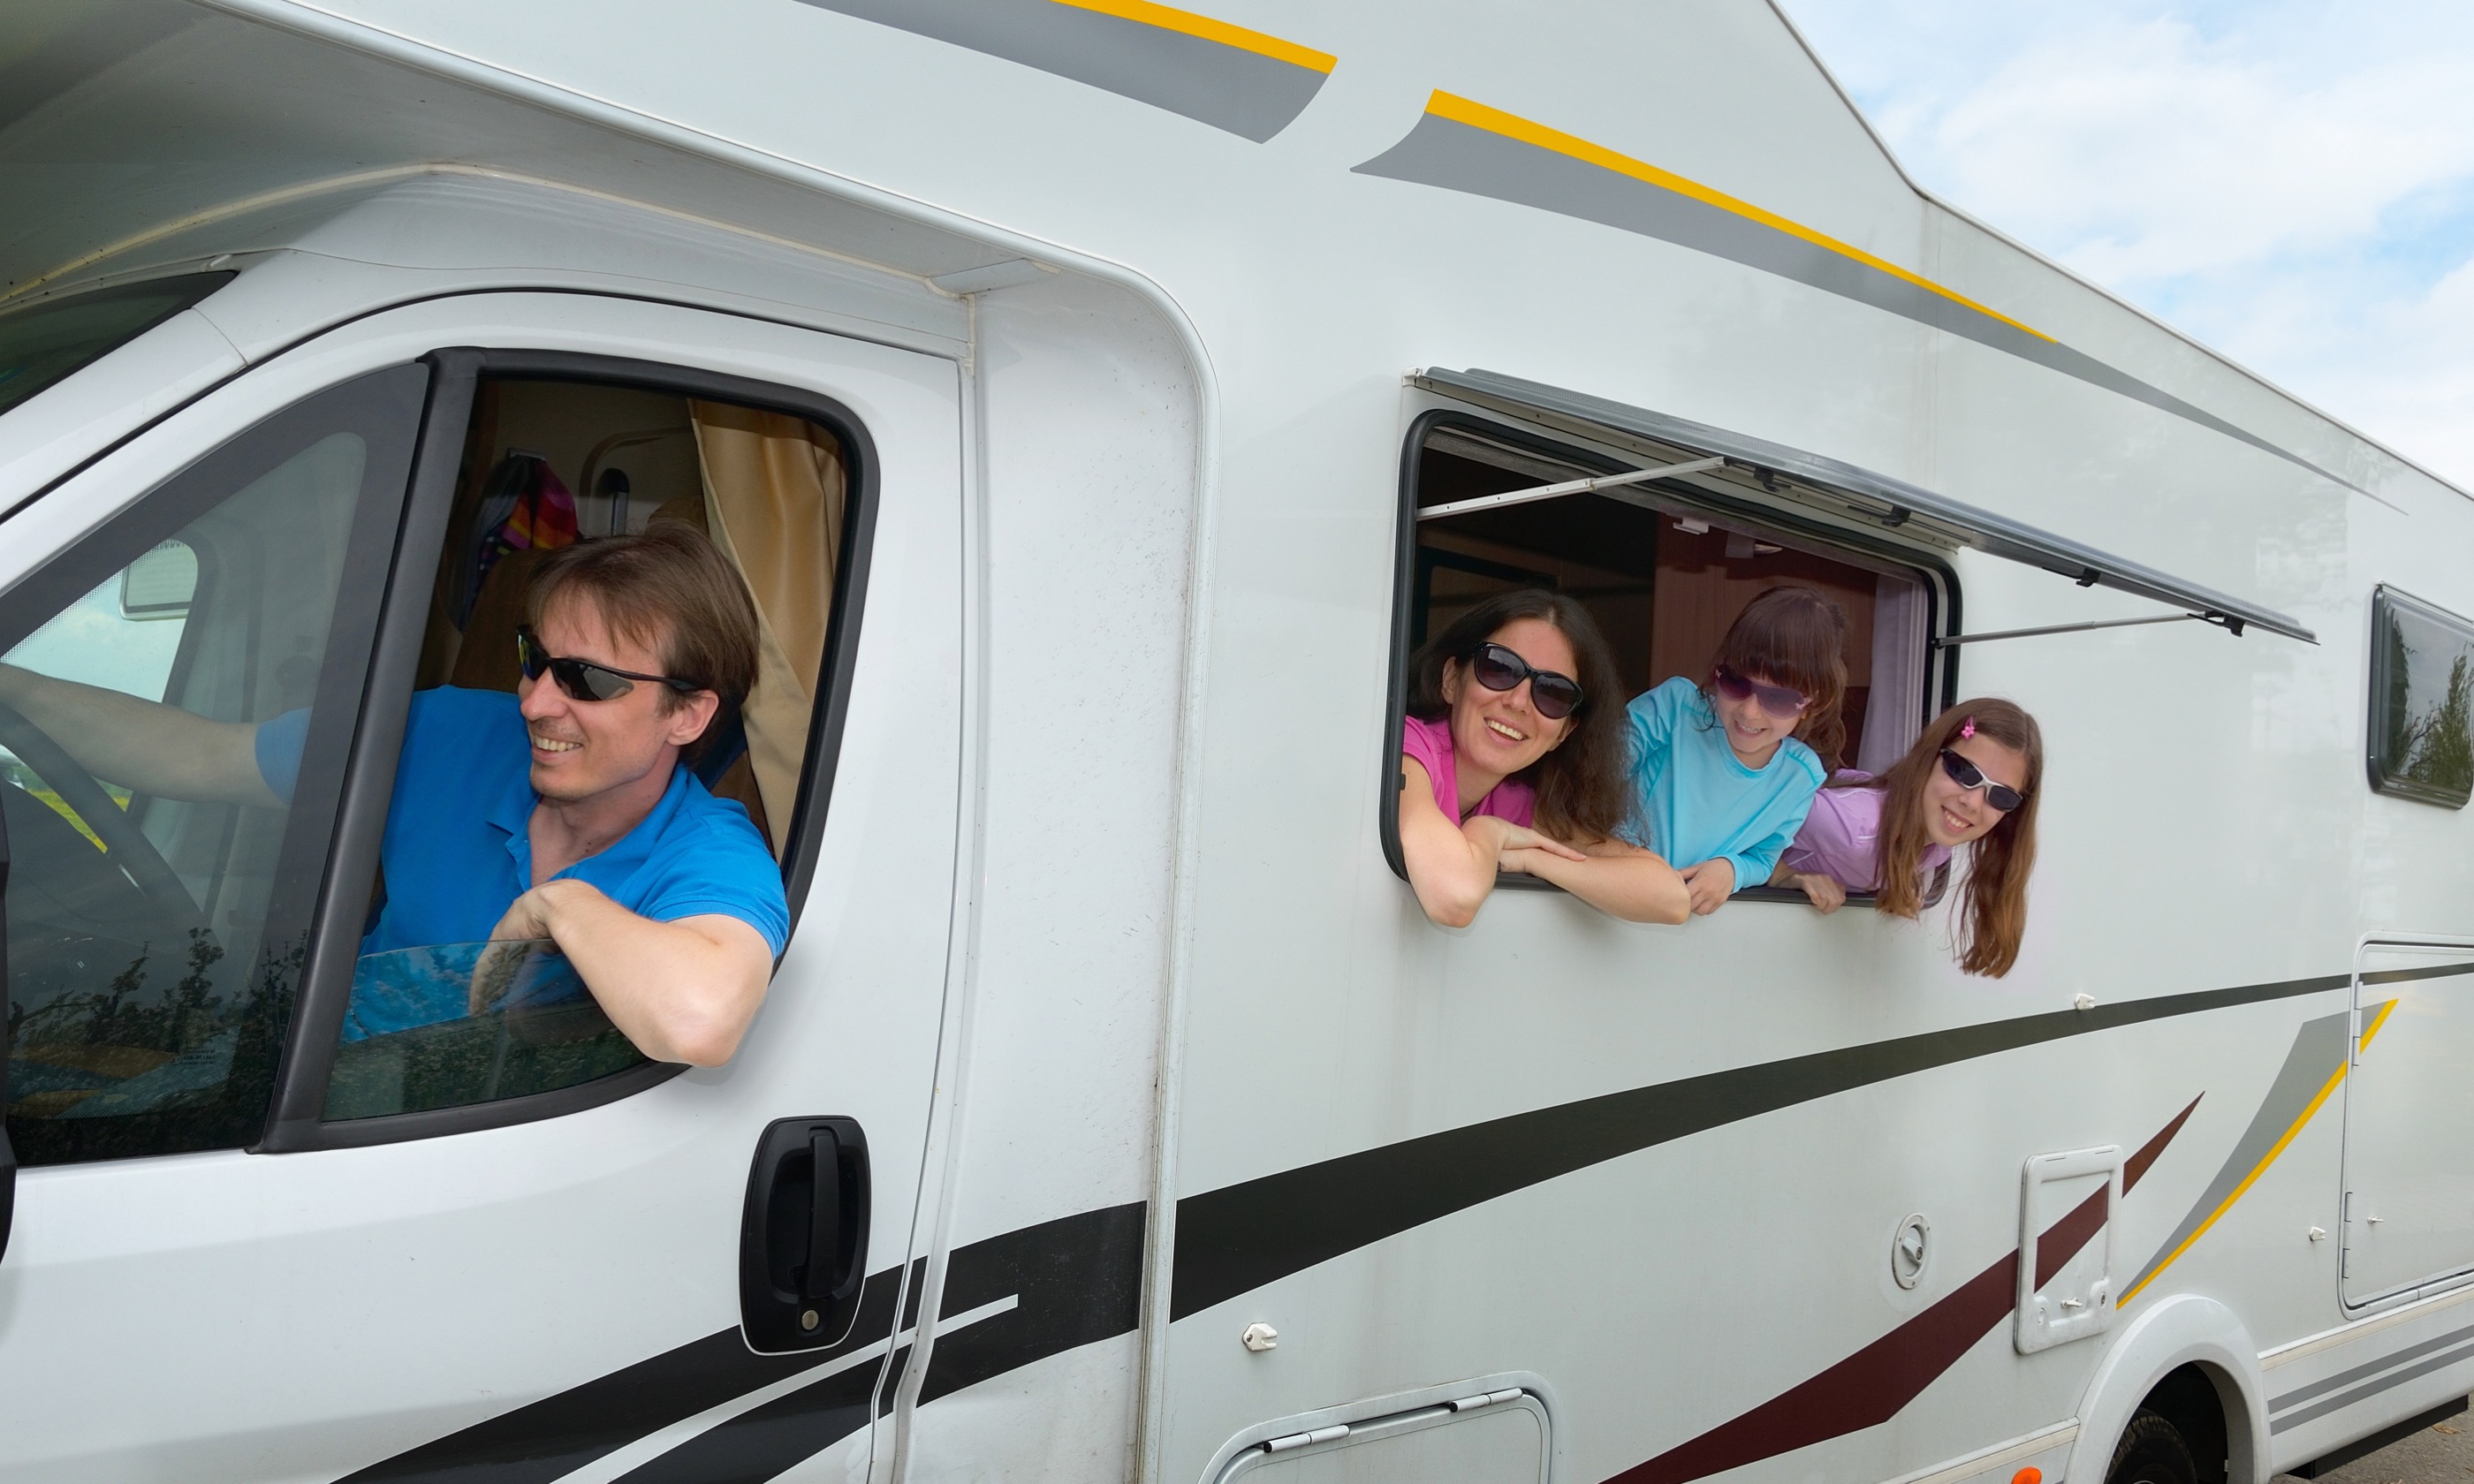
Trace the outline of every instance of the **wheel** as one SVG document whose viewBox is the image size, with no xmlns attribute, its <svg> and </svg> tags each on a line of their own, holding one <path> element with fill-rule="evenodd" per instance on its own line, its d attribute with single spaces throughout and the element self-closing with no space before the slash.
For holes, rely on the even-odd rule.
<svg viewBox="0 0 2474 1484">
<path fill-rule="evenodd" d="M 2196 1467 L 2181 1435 L 2163 1415 L 2143 1409 L 2134 1416 L 2118 1443 L 2104 1484 L 2198 1484 Z"/>
</svg>

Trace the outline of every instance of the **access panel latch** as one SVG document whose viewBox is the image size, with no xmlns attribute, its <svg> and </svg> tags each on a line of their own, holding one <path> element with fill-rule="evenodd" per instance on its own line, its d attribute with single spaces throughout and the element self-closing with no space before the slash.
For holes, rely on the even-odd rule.
<svg viewBox="0 0 2474 1484">
<path fill-rule="evenodd" d="M 869 1218 L 869 1168 L 864 1137 L 856 1119 L 829 1116 L 776 1120 L 761 1137 L 749 1178 L 742 1225 L 740 1271 L 742 1328 L 749 1348 L 762 1353 L 794 1352 L 833 1345 L 847 1335 L 858 1312 L 864 1279 Z"/>
</svg>

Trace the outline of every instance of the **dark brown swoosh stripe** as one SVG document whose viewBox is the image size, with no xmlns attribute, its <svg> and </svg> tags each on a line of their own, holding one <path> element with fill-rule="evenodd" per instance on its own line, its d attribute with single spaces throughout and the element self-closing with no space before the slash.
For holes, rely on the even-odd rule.
<svg viewBox="0 0 2474 1484">
<path fill-rule="evenodd" d="M 2204 1096 L 2204 1092 L 2195 1097 L 2157 1135 L 2126 1161 L 2123 1169 L 2123 1186 L 2125 1194 L 2135 1187 L 2193 1113 Z"/>
<path fill-rule="evenodd" d="M 1607 1484 L 1683 1484 L 1888 1421 L 2013 1312 L 2016 1303 L 2019 1254 L 2015 1249 L 1949 1295 L 1871 1344 L 1788 1391 L 1661 1455 L 1613 1476 Z M 2037 1286 L 2050 1281 L 2103 1227 L 2105 1191 L 2099 1189 L 2048 1229 L 2038 1239 Z M 2190 1117 L 2197 1097 L 2125 1162 L 2125 1189 L 2133 1183 L 2132 1166 L 2143 1175 Z"/>
</svg>

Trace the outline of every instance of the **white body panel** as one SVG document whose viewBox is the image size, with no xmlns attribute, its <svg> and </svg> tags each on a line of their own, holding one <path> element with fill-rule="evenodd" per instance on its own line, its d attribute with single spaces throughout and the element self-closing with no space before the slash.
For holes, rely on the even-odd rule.
<svg viewBox="0 0 2474 1484">
<path fill-rule="evenodd" d="M 900 1211 L 913 1205 L 943 990 L 958 755 L 960 468 L 953 363 L 785 327 L 652 305 L 527 294 L 435 300 L 360 320 L 213 394 L 46 496 L 24 519 L 102 518 L 110 504 L 306 392 L 452 344 L 630 355 L 803 386 L 838 397 L 872 428 L 886 475 L 906 491 L 880 514 L 870 577 L 873 601 L 841 751 L 844 793 L 773 993 L 746 1056 L 577 1115 L 453 1137 L 273 1159 L 228 1153 L 44 1168 L 24 1173 L 6 1274 L 11 1340 L 5 1351 L 10 1478 L 332 1478 L 378 1450 L 393 1451 L 737 1323 L 738 1220 L 753 1137 L 768 1119 L 827 1110 L 862 1116 L 875 1141 L 876 1199 Z M 216 1363 L 171 1346 L 133 1360 L 124 1337 L 160 1325 L 165 1294 L 179 1294 L 182 1329 L 214 1339 Z M 98 1430 L 79 1401 L 106 1371 L 157 1401 L 119 1425 Z M 880 1223 L 868 1270 L 903 1272 L 903 1224 Z M 251 1400 L 269 1374 L 289 1378 L 269 1406 Z M 882 1365 L 884 1342 L 842 1364 Z M 865 1431 L 844 1445 L 864 1467 Z"/>
<path fill-rule="evenodd" d="M 233 158 L 167 173 L 158 197 L 49 214 L 5 250 L 6 276 L 59 287 L 235 257 L 234 285 L 0 419 L 0 582 L 10 582 L 233 425 L 346 372 L 449 345 L 551 345 L 701 366 L 830 393 L 872 419 L 887 490 L 828 847 L 767 1011 L 736 1065 L 566 1119 L 362 1152 L 205 1156 L 25 1173 L 0 1290 L 0 1409 L 128 1367 L 100 1328 L 69 1365 L 34 1338 L 97 1318 L 137 1207 L 193 1197 L 203 1212 L 171 1245 L 205 1286 L 168 1368 L 239 1332 L 261 1351 L 112 1466 L 223 1432 L 223 1478 L 342 1472 L 724 1327 L 747 1141 L 768 1116 L 883 1106 L 874 1271 L 915 1255 L 931 1303 L 877 1427 L 803 1465 L 799 1476 L 1207 1481 L 1298 1419 L 1374 1417 L 1516 1375 L 1541 1413 L 1552 1479 L 2098 1479 L 2132 1410 L 2180 1366 L 2213 1378 L 2235 1478 L 2259 1482 L 2474 1385 L 2456 1333 L 2474 1212 L 2426 1203 L 2396 1283 L 2340 1289 L 2358 1137 L 2433 1201 L 2454 1187 L 2421 1153 L 2464 1142 L 2442 1044 L 2417 1045 L 2426 1072 L 2373 1076 L 2413 1018 L 2348 1060 L 2356 951 L 2365 939 L 2468 933 L 2464 814 L 2370 793 L 2362 765 L 2373 586 L 2474 612 L 2466 496 L 1911 189 L 1775 12 L 1758 3 L 1346 9 L 1230 0 L 1215 15 L 1340 59 L 1267 143 L 987 52 L 793 0 L 599 10 L 392 0 L 233 0 L 15 126 L 26 159 L 69 139 L 149 160 L 186 107 L 153 84 L 179 67 L 216 76 Z M 1380 835 L 1403 434 L 1431 410 L 1539 428 L 1402 385 L 1421 367 L 1484 367 L 1861 466 L 2292 614 L 2320 644 L 2179 624 L 1965 647 L 1957 693 L 2017 697 L 2045 726 L 2048 797 L 2025 956 L 1999 981 L 1957 972 L 1941 911 L 1918 923 L 1748 900 L 1681 928 L 1621 925 L 1559 894 L 1499 891 L 1467 930 L 1437 929 L 1385 863 Z M 1776 272 L 1600 222 L 1357 170 L 1401 143 L 1443 89 L 1695 181 L 1963 295 L 2244 435 Z M 352 1364 L 301 1358 L 345 1237 L 502 1283 L 498 1308 L 658 1189 L 661 1220 L 579 1326 L 480 1343 L 416 1280 L 381 1288 Z M 2112 1327 L 2024 1354 L 2014 1341 L 2023 1161 L 2111 1145 L 2126 1157 L 2102 1245 Z M 1915 546 L 1954 572 L 1966 632 L 2147 615 L 2153 605 L 1986 555 Z M 1307 1219 L 1346 1197 L 1374 1234 L 1212 1287 L 1247 1219 Z M 1384 1227 L 1470 1162 L 1552 1159 L 1629 1118 L 1603 1155 Z M 33 1478 L 100 1436 L 94 1414 L 53 1399 L 39 1448 L 12 1427 L 0 1460 Z M 1892 1281 L 1890 1243 L 1909 1212 L 1929 1217 L 1932 1257 L 1913 1289 Z M 1894 1343 L 1920 1383 L 1893 1406 L 1859 1394 Z M 482 1263 L 513 1220 L 536 1224 L 538 1269 Z M 1373 1447 L 1319 1452 L 1346 1478 L 1395 1478 Z M 668 1445 L 630 1436 L 583 1477 L 613 1478 Z M 321 129 L 272 129 L 274 80 Z M 1779 1417 L 1814 1431 L 1790 1448 L 1750 1445 Z M 1556 443 L 1624 459 L 1624 445 L 1553 428 Z"/>
</svg>

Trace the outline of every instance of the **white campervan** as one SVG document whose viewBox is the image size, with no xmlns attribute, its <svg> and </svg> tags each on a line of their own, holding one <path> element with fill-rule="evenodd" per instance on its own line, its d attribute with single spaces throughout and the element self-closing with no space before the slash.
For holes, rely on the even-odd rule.
<svg viewBox="0 0 2474 1484">
<path fill-rule="evenodd" d="M 1432 5 L 1132 0 L 0 0 L 0 795 L 6 825 L 7 1142 L 0 1171 L 0 1481 L 926 1481 L 2249 1484 L 2340 1460 L 2457 1406 L 2474 1384 L 2474 562 L 2469 496 L 1919 192 L 1765 0 Z M 1630 691 L 1693 673 L 1752 594 L 1792 579 L 1848 613 L 1848 756 L 1879 768 L 1959 697 L 2008 696 L 2043 720 L 2042 829 L 2022 956 L 2001 978 L 1960 972 L 1947 905 L 1910 921 L 1758 887 L 1683 926 L 1631 925 L 1512 876 L 1466 929 L 1435 926 L 1402 879 L 1395 808 L 1408 655 L 1428 632 L 1498 592 L 1551 587 L 1595 615 Z M 735 1059 L 711 1070 L 648 1062 L 547 954 L 475 1014 L 473 944 L 362 960 L 406 713 L 428 688 L 514 689 L 525 574 L 544 548 L 672 521 L 700 527 L 746 580 L 762 627 L 757 690 L 694 763 L 778 859 L 793 921 L 766 1002 Z M 298 732 L 299 773 L 279 805 L 148 793 L 9 702 L 20 675 Z M 386 974 L 454 1008 L 373 1032 L 355 995 Z"/>
</svg>

